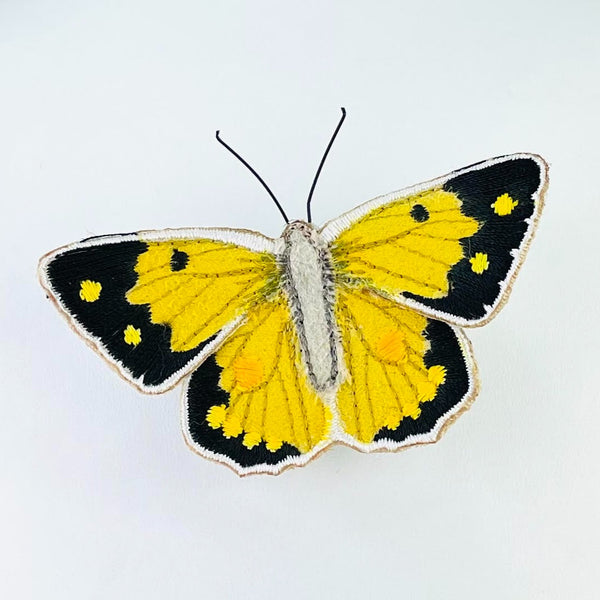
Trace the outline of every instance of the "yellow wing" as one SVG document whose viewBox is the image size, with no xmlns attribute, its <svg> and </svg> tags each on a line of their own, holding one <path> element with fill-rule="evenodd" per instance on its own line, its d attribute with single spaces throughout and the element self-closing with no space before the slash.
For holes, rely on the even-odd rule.
<svg viewBox="0 0 600 600">
<path fill-rule="evenodd" d="M 450 174 L 426 184 L 371 201 L 325 226 L 321 233 L 330 244 L 338 285 L 363 285 L 389 296 L 428 315 L 461 325 L 480 325 L 491 318 L 506 298 L 510 285 L 523 259 L 542 207 L 544 190 L 547 184 L 547 166 L 538 155 L 517 154 L 489 160 Z"/>
<path fill-rule="evenodd" d="M 430 319 L 366 289 L 340 289 L 337 300 L 336 314 L 341 334 L 347 376 L 337 392 L 337 408 L 343 429 L 350 437 L 350 444 L 357 440 L 361 449 L 394 448 L 419 442 L 435 440 L 443 423 L 472 397 L 474 392 L 473 363 L 467 343 L 458 331 L 443 322 Z"/>
<path fill-rule="evenodd" d="M 279 278 L 274 254 L 258 252 L 230 243 L 208 239 L 183 239 L 166 242 L 148 242 L 146 251 L 139 255 L 134 269 L 138 275 L 136 285 L 127 292 L 127 300 L 132 304 L 149 305 L 151 322 L 170 326 L 171 333 L 170 344 L 173 352 L 181 352 L 190 350 L 211 337 L 248 310 L 251 305 L 271 294 Z"/>
<path fill-rule="evenodd" d="M 39 269 L 42 283 L 59 308 L 68 316 L 76 331 L 128 380 L 144 392 L 162 392 L 171 387 L 212 352 L 235 327 L 250 307 L 273 295 L 279 280 L 273 241 L 258 234 L 237 230 L 191 229 L 139 233 L 91 238 L 54 251 L 42 259 Z"/>
<path fill-rule="evenodd" d="M 461 202 L 454 193 L 439 189 L 428 191 L 385 204 L 372 210 L 339 235 L 332 246 L 332 256 L 339 268 L 339 275 L 347 280 L 356 280 L 394 296 L 408 292 L 428 298 L 440 298 L 446 296 L 449 288 L 448 271 L 465 256 L 460 240 L 476 233 L 479 227 L 477 221 L 461 213 Z"/>
<path fill-rule="evenodd" d="M 309 382 L 286 297 L 278 295 L 274 300 L 255 306 L 248 314 L 244 322 L 213 356 L 208 358 L 192 375 L 185 393 L 184 428 L 186 439 L 192 448 L 203 455 L 224 462 L 241 474 L 252 472 L 280 472 L 285 466 L 303 464 L 329 442 L 331 412 Z"/>
</svg>

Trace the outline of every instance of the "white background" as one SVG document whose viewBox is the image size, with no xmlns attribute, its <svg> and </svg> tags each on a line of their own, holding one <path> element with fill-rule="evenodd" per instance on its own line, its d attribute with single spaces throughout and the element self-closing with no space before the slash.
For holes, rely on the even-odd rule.
<svg viewBox="0 0 600 600">
<path fill-rule="evenodd" d="M 0 189 L 2 224 L 0 478 L 0 595 L 4 598 L 239 598 L 288 600 L 293 598 L 528 599 L 598 598 L 600 415 L 598 358 L 600 101 L 600 5 L 594 0 L 413 2 L 151 1 L 4 0 L 0 4 Z M 397 454 L 364 455 L 338 447 L 306 466 L 277 476 L 240 479 L 226 468 L 197 457 L 186 448 L 179 430 L 179 388 L 157 397 L 144 396 L 121 380 L 71 332 L 36 282 L 36 259 L 51 248 L 95 234 L 179 226 L 233 226 L 278 236 L 284 223 L 264 191 L 214 139 L 215 128 L 266 177 L 292 217 L 302 217 L 310 181 L 343 105 L 349 113 L 314 196 L 314 220 L 322 222 L 366 200 L 492 156 L 519 151 L 539 152 L 552 164 L 546 212 L 509 304 L 494 322 L 471 333 L 482 379 L 481 396 L 438 444 Z"/>
</svg>

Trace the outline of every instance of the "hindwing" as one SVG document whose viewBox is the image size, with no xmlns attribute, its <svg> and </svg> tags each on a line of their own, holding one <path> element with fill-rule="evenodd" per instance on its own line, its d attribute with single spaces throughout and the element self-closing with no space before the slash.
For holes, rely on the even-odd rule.
<svg viewBox="0 0 600 600">
<path fill-rule="evenodd" d="M 350 444 L 363 450 L 392 449 L 414 444 L 435 441 L 447 420 L 469 404 L 476 392 L 475 364 L 468 343 L 459 330 L 445 323 L 431 319 L 365 288 L 342 290 L 338 295 L 336 314 L 341 335 L 346 373 L 344 380 L 337 393 L 336 405 L 343 430 L 342 439 L 346 437 Z"/>
<path fill-rule="evenodd" d="M 329 443 L 332 412 L 310 382 L 286 297 L 281 293 L 272 300 L 256 306 L 248 314 L 243 323 L 225 342 L 216 353 L 199 366 L 190 378 L 184 393 L 183 426 L 186 439 L 191 448 L 203 455 L 225 463 L 241 474 L 261 472 L 276 473 L 289 466 L 303 464 Z"/>
</svg>

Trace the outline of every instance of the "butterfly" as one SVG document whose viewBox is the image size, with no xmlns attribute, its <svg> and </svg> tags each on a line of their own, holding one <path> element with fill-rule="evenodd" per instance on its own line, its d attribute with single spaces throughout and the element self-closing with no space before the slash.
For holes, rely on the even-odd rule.
<svg viewBox="0 0 600 600">
<path fill-rule="evenodd" d="M 539 155 L 519 153 L 484 161 L 431 181 L 371 200 L 318 228 L 311 222 L 311 199 L 320 171 L 346 114 L 345 109 L 320 164 L 309 194 L 307 220 L 290 221 L 270 189 L 249 164 L 217 135 L 217 139 L 247 166 L 270 194 L 288 224 L 277 240 L 247 230 L 196 228 L 153 231 L 94 237 L 54 250 L 40 260 L 40 283 L 75 330 L 128 381 L 145 393 L 163 393 L 184 380 L 182 419 L 185 442 L 197 453 L 233 468 L 238 474 L 275 473 L 304 464 L 333 444 L 342 443 L 361 451 L 398 450 L 412 445 L 437 441 L 446 426 L 470 405 L 477 393 L 477 374 L 471 346 L 461 327 L 483 325 L 495 315 L 505 301 L 529 245 L 542 208 L 547 181 L 547 165 Z"/>
</svg>

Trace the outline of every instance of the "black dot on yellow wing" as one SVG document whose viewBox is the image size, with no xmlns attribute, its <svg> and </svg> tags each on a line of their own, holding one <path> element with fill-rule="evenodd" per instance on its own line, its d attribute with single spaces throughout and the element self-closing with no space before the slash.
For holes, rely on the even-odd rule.
<svg viewBox="0 0 600 600">
<path fill-rule="evenodd" d="M 410 216 L 417 222 L 421 223 L 427 221 L 429 218 L 429 212 L 424 206 L 420 204 L 416 204 L 411 208 L 410 212 Z"/>
<path fill-rule="evenodd" d="M 138 345 L 141 341 L 141 330 L 132 326 L 134 325 L 129 324 L 123 332 L 124 339 L 125 343 L 134 347 Z"/>
<path fill-rule="evenodd" d="M 183 270 L 187 266 L 189 258 L 187 253 L 177 249 L 174 249 L 171 257 L 170 264 L 171 270 L 175 272 Z"/>
</svg>

